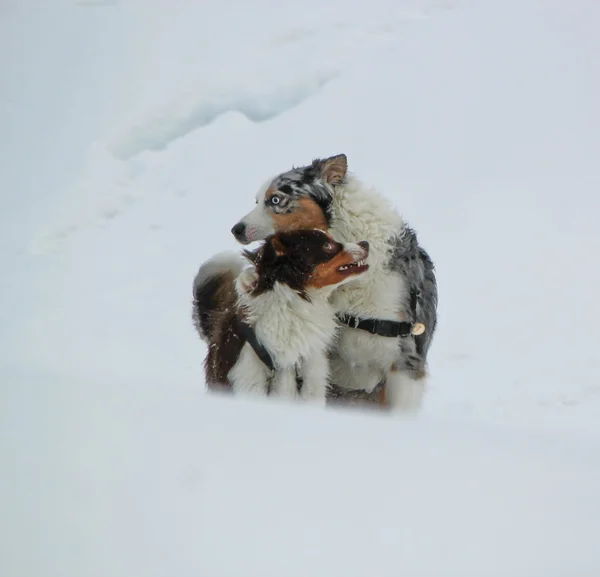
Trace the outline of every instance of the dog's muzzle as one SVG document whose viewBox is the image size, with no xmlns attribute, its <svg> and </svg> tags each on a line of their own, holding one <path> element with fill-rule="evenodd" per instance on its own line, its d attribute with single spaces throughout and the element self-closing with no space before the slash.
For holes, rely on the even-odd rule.
<svg viewBox="0 0 600 577">
<path fill-rule="evenodd" d="M 239 222 L 230 230 L 238 242 L 244 243 L 246 240 L 246 224 L 243 222 Z"/>
</svg>

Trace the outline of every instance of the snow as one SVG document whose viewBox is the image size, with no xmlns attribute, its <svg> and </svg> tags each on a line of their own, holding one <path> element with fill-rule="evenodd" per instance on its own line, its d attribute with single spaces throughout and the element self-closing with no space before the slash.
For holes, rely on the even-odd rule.
<svg viewBox="0 0 600 577">
<path fill-rule="evenodd" d="M 130 380 L 118 383 L 92 378 L 67 383 L 61 378 L 40 379 L 24 375 L 18 382 L 19 394 L 7 407 L 3 425 L 20 432 L 11 461 L 14 472 L 5 478 L 3 492 L 20 496 L 6 503 L 3 519 L 13 520 L 3 537 L 2 575 L 102 576 L 229 575 L 345 575 L 424 575 L 499 576 L 597 575 L 600 470 L 596 443 L 525 437 L 517 430 L 506 431 L 441 419 L 397 422 L 358 412 L 320 412 L 307 408 L 207 397 L 200 388 L 169 382 L 167 395 L 164 382 Z M 19 397 L 32 403 L 31 427 L 23 427 Z"/>
<path fill-rule="evenodd" d="M 596 226 L 600 177 L 600 38 L 597 33 L 600 7 L 596 2 L 436 0 L 306 1 L 290 15 L 288 5 L 271 0 L 227 1 L 208 6 L 189 1 L 5 1 L 0 3 L 0 186 L 4 201 L 0 239 L 3 274 L 0 313 L 0 518 L 0 574 L 7 577 L 197 575 L 209 577 L 305 575 L 594 576 L 600 572 L 600 362 L 597 355 L 600 236 Z M 440 324 L 430 355 L 431 380 L 423 413 L 413 419 L 214 397 L 205 393 L 201 372 L 205 349 L 190 320 L 191 285 L 199 264 L 218 251 L 239 250 L 229 230 L 252 207 L 255 190 L 273 172 L 344 151 L 352 170 L 396 202 L 436 262 L 440 289 Z"/>
</svg>

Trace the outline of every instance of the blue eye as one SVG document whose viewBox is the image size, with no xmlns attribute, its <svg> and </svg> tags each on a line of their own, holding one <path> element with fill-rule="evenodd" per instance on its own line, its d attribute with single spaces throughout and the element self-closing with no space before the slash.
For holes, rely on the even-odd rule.
<svg viewBox="0 0 600 577">
<path fill-rule="evenodd" d="M 270 201 L 272 205 L 276 205 L 280 204 L 281 201 L 279 197 L 278 196 L 274 196 L 272 197 L 271 197 Z"/>
</svg>

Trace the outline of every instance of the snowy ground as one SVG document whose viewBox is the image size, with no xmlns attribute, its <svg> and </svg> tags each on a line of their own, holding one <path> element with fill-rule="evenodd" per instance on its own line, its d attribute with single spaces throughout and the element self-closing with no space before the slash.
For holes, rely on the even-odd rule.
<svg viewBox="0 0 600 577">
<path fill-rule="evenodd" d="M 7 577 L 194 575 L 217 577 L 321 575 L 596 576 L 600 571 L 600 360 L 597 354 L 600 235 L 597 228 L 600 143 L 600 5 L 594 0 L 558 1 L 395 0 L 303 2 L 291 16 L 288 4 L 274 0 L 228 1 L 206 6 L 190 0 L 6 1 L 0 1 L 0 188 L 4 204 L 0 240 L 3 274 L 0 313 L 0 477 L 0 574 Z M 271 173 L 339 152 L 348 154 L 351 169 L 395 201 L 436 261 L 440 288 L 440 325 L 431 352 L 431 385 L 423 413 L 416 421 L 396 422 L 381 416 L 209 398 L 204 392 L 201 375 L 204 350 L 189 321 L 191 282 L 199 264 L 217 250 L 237 248 L 228 229 L 252 206 L 255 190 Z"/>
</svg>

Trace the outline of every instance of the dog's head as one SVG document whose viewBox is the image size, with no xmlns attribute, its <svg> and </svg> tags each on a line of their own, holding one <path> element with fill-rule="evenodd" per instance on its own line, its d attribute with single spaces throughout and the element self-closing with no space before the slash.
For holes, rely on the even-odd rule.
<svg viewBox="0 0 600 577">
<path fill-rule="evenodd" d="M 327 230 L 331 213 L 331 208 L 335 187 L 343 183 L 347 172 L 347 157 L 342 154 L 325 159 L 314 160 L 311 165 L 293 169 L 279 175 L 265 184 L 256 196 L 256 207 L 236 224 L 232 229 L 232 233 L 240 243 L 245 244 L 264 239 L 268 236 L 276 233 L 304 229 L 317 229 Z"/>
<path fill-rule="evenodd" d="M 368 242 L 348 243 L 344 244 L 337 242 L 326 233 L 320 230 L 303 229 L 278 233 L 267 237 L 263 245 L 254 251 L 245 251 L 245 256 L 253 263 L 255 270 L 255 281 L 249 291 L 256 296 L 274 288 L 275 283 L 285 284 L 306 298 L 312 290 L 328 287 L 333 288 L 365 272 L 368 268 L 366 262 L 369 252 Z"/>
</svg>

